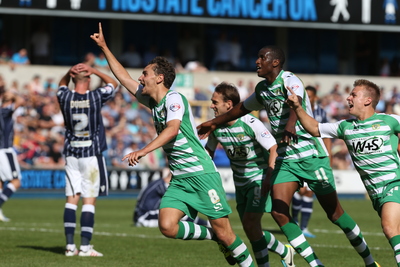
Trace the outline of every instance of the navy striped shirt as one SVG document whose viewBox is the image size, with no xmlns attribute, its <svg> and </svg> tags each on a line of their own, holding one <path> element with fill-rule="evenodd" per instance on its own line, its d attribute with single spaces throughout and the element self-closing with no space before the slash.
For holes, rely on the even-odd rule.
<svg viewBox="0 0 400 267">
<path fill-rule="evenodd" d="M 14 129 L 14 121 L 12 117 L 14 110 L 15 106 L 16 105 L 12 104 L 5 107 L 1 107 L 0 110 L 0 148 L 8 148 L 13 147 Z"/>
<path fill-rule="evenodd" d="M 88 90 L 85 94 L 79 94 L 73 90 L 69 90 L 67 86 L 60 86 L 57 95 L 61 110 L 64 117 L 64 121 L 66 130 L 65 135 L 64 154 L 66 157 L 71 156 L 79 158 L 101 155 L 107 148 L 105 130 L 102 118 L 101 109 L 105 102 L 113 97 L 115 89 L 112 84 L 108 84 L 105 86 L 92 91 Z"/>
<path fill-rule="evenodd" d="M 328 121 L 326 111 L 320 106 L 316 104 L 314 107 L 313 115 L 315 120 L 316 120 L 320 123 L 327 123 Z"/>
</svg>

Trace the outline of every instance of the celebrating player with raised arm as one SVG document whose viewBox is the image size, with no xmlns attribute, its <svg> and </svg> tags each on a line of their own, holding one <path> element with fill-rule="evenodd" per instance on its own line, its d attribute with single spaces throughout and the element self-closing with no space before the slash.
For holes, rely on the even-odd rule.
<svg viewBox="0 0 400 267">
<path fill-rule="evenodd" d="M 273 46 L 266 46 L 259 50 L 258 57 L 256 64 L 258 76 L 266 79 L 257 84 L 255 91 L 248 99 L 238 104 L 228 112 L 198 126 L 200 137 L 206 137 L 219 126 L 242 116 L 253 110 L 266 109 L 271 124 L 272 132 L 278 143 L 277 158 L 274 171 L 271 178 L 272 215 L 291 244 L 300 255 L 312 266 L 324 266 L 316 255 L 299 227 L 290 215 L 289 209 L 293 194 L 305 181 L 314 192 L 330 221 L 341 228 L 353 247 L 362 258 L 367 267 L 377 267 L 358 226 L 350 216 L 343 210 L 338 199 L 332 171 L 327 153 L 322 139 L 313 137 L 305 131 L 297 120 L 296 114 L 285 102 L 289 93 L 286 87 L 291 87 L 301 99 L 302 105 L 312 117 L 312 112 L 309 100 L 301 81 L 295 74 L 282 70 L 285 59 L 284 53 L 280 48 Z"/>
<path fill-rule="evenodd" d="M 238 264 L 242 266 L 254 266 L 252 258 L 245 244 L 233 231 L 228 216 L 232 211 L 227 201 L 220 177 L 212 160 L 203 147 L 197 135 L 196 128 L 190 105 L 184 96 L 170 89 L 175 78 L 175 70 L 172 64 L 162 57 L 156 57 L 144 68 L 138 82 L 132 79 L 128 73 L 115 57 L 109 49 L 104 38 L 101 25 L 99 22 L 99 32 L 90 36 L 105 54 L 111 70 L 124 87 L 143 104 L 152 110 L 153 118 L 158 135 L 154 140 L 141 149 L 125 156 L 122 160 L 128 159 L 129 165 L 135 165 L 139 163 L 141 157 L 162 146 L 167 155 L 169 167 L 172 173 L 172 178 L 169 186 L 161 201 L 159 217 L 159 229 L 165 237 L 187 240 L 215 240 L 227 248 L 226 257 L 230 260 L 230 264 Z M 210 219 L 212 229 L 187 221 L 179 221 L 185 214 L 194 219 L 199 211 Z"/>
<path fill-rule="evenodd" d="M 297 97 L 291 88 L 287 89 L 293 94 L 288 96 L 287 102 L 296 113 L 305 130 L 315 137 L 332 138 L 339 138 L 345 141 L 355 167 L 363 182 L 374 207 L 380 217 L 383 231 L 394 251 L 396 263 L 400 267 L 400 196 L 397 191 L 400 186 L 400 161 L 398 153 L 398 135 L 400 131 L 400 115 L 377 114 L 375 109 L 380 97 L 380 88 L 375 84 L 367 80 L 361 79 L 354 82 L 354 87 L 347 99 L 349 106 L 349 112 L 355 119 L 342 120 L 334 123 L 320 123 L 306 113 L 302 107 Z"/>
</svg>

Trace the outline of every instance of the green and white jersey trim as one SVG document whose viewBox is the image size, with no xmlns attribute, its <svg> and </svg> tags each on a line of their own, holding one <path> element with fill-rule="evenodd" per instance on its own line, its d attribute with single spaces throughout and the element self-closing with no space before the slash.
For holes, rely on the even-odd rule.
<svg viewBox="0 0 400 267">
<path fill-rule="evenodd" d="M 288 145 L 285 143 L 280 143 L 284 130 L 289 118 L 290 112 L 290 108 L 285 101 L 290 93 L 287 89 L 288 86 L 298 95 L 303 99 L 302 106 L 311 117 L 313 117 L 311 105 L 303 84 L 301 80 L 294 74 L 290 72 L 282 70 L 272 84 L 267 84 L 266 80 L 259 82 L 256 87 L 254 92 L 249 98 L 244 101 L 245 108 L 249 110 L 256 110 L 265 108 L 271 124 L 271 131 L 278 143 L 278 160 L 288 159 L 293 160 L 303 160 L 309 157 L 327 157 L 328 153 L 322 139 L 313 137 L 307 132 L 306 132 L 298 120 L 296 124 L 296 131 L 298 138 L 298 144 Z"/>
<path fill-rule="evenodd" d="M 397 134 L 400 133 L 400 116 L 396 115 L 380 114 L 375 114 L 364 121 L 360 121 L 355 119 L 344 120 L 334 123 L 329 123 L 319 124 L 319 130 L 322 138 L 339 138 L 344 140 L 346 144 L 353 161 L 354 165 L 360 176 L 370 197 L 373 198 L 379 198 L 387 184 L 393 181 L 398 181 L 400 178 L 400 162 L 397 150 L 398 146 L 398 139 Z"/>
<path fill-rule="evenodd" d="M 219 142 L 222 145 L 230 161 L 233 174 L 234 182 L 236 187 L 241 187 L 253 182 L 257 181 L 261 184 L 265 171 L 268 167 L 268 151 L 272 146 L 276 144 L 276 141 L 261 121 L 249 114 L 239 118 L 232 126 L 224 126 L 217 129 L 209 136 L 206 147 L 214 152 Z"/>
<path fill-rule="evenodd" d="M 151 109 L 156 130 L 159 135 L 165 129 L 169 121 L 177 119 L 181 121 L 181 123 L 178 135 L 163 147 L 168 159 L 169 166 L 174 179 L 197 176 L 207 173 L 212 173 L 217 171 L 215 166 L 212 160 L 202 145 L 198 137 L 196 127 L 189 103 L 185 97 L 176 91 L 169 90 L 165 97 L 158 104 L 152 99 L 140 94 L 142 88 L 140 85 L 136 94 L 139 102 L 147 106 Z"/>
</svg>

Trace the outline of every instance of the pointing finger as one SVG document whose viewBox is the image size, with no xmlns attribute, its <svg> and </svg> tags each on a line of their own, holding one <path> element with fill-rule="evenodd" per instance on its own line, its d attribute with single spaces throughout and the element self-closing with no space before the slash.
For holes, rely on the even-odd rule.
<svg viewBox="0 0 400 267">
<path fill-rule="evenodd" d="M 286 86 L 287 90 L 293 95 L 296 95 L 294 91 L 289 87 L 291 86 Z"/>
</svg>

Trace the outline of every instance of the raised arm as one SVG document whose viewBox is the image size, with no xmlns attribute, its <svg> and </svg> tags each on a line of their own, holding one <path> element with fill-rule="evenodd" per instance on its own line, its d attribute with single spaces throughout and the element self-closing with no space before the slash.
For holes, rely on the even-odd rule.
<svg viewBox="0 0 400 267">
<path fill-rule="evenodd" d="M 102 29 L 101 23 L 99 23 L 99 32 L 92 35 L 90 37 L 100 48 L 103 52 L 108 62 L 110 68 L 113 73 L 118 80 L 131 94 L 135 95 L 139 84 L 137 81 L 133 80 L 129 74 L 112 53 L 108 47 L 105 40 Z"/>
<path fill-rule="evenodd" d="M 212 132 L 219 126 L 223 124 L 236 119 L 245 115 L 249 113 L 250 111 L 245 108 L 242 101 L 240 103 L 234 106 L 231 110 L 226 113 L 206 122 L 203 123 L 198 126 L 197 125 L 198 134 L 200 139 L 204 139 L 208 137 L 210 134 Z"/>
<path fill-rule="evenodd" d="M 315 119 L 308 115 L 301 105 L 299 98 L 295 93 L 290 87 L 286 87 L 291 93 L 287 100 L 288 105 L 291 107 L 296 114 L 298 119 L 303 126 L 305 130 L 311 134 L 311 135 L 319 138 L 320 134 L 318 126 L 319 123 Z"/>
</svg>

